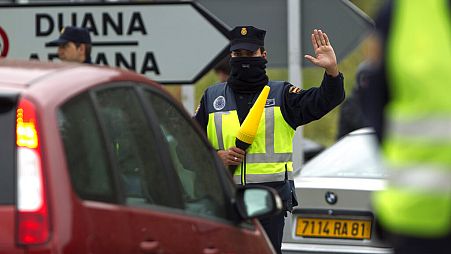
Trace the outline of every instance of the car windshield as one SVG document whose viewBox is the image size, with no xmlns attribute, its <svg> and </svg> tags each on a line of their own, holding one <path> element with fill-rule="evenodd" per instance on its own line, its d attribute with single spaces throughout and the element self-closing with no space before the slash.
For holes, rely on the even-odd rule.
<svg viewBox="0 0 451 254">
<path fill-rule="evenodd" d="M 307 163 L 304 166 L 301 170 L 301 176 L 308 177 L 340 177 L 363 178 L 384 178 L 386 174 L 380 158 L 377 142 L 374 133 L 370 131 L 364 132 L 355 132 L 343 138 Z"/>
</svg>

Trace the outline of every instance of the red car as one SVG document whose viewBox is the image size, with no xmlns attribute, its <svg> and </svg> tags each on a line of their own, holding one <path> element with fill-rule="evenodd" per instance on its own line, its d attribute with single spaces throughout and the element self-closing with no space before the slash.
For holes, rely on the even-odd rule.
<svg viewBox="0 0 451 254">
<path fill-rule="evenodd" d="M 157 84 L 140 75 L 123 70 L 85 65 L 11 61 L 2 59 L 0 66 L 0 253 L 211 253 L 274 253 L 271 245 L 256 218 L 280 212 L 281 200 L 272 189 L 251 187 L 237 189 L 207 140 L 185 111 Z"/>
</svg>

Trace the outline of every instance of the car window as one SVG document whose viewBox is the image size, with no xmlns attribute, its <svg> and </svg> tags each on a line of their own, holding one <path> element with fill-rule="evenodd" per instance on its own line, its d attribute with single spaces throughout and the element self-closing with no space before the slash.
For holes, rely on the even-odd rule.
<svg viewBox="0 0 451 254">
<path fill-rule="evenodd" d="M 141 206 L 150 204 L 171 207 L 179 207 L 174 198 L 175 194 L 171 186 L 173 186 L 166 174 L 167 169 L 162 163 L 158 151 L 159 147 L 159 143 L 152 132 L 144 110 L 135 91 L 132 87 L 119 87 L 115 88 L 105 89 L 97 92 L 96 96 L 99 107 L 100 116 L 106 128 L 110 149 L 112 149 L 115 158 L 114 162 L 119 170 L 119 177 L 122 188 L 125 194 L 126 203 L 133 206 Z"/>
<path fill-rule="evenodd" d="M 95 116 L 94 110 L 88 92 L 72 99 L 60 107 L 58 111 L 58 121 L 60 133 L 63 141 L 66 158 L 72 184 L 75 191 L 82 199 L 102 201 L 114 201 L 113 180 L 108 168 L 107 155 L 103 143 L 101 131 Z"/>
<path fill-rule="evenodd" d="M 3 101 L 0 94 L 0 166 L 0 184 L 1 188 L 0 195 L 0 204 L 14 204 L 14 172 L 15 144 L 15 139 L 16 109 L 15 104 L 8 100 Z"/>
<path fill-rule="evenodd" d="M 158 117 L 161 130 L 164 135 L 169 146 L 171 159 L 182 186 L 184 204 L 186 212 L 207 217 L 225 218 L 226 214 L 225 194 L 221 183 L 213 153 L 211 152 L 190 123 L 175 106 L 166 99 L 154 92 L 146 91 L 145 93 L 147 98 Z"/>
<path fill-rule="evenodd" d="M 382 165 L 376 140 L 374 134 L 370 133 L 365 134 L 352 134 L 345 137 L 304 165 L 301 171 L 301 175 L 307 177 L 344 177 L 367 178 L 381 178 L 385 177 L 385 173 L 383 165 Z"/>
</svg>

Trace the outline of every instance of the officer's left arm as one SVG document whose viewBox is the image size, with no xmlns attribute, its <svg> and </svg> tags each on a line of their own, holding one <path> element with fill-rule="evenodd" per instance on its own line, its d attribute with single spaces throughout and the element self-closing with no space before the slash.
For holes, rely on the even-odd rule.
<svg viewBox="0 0 451 254">
<path fill-rule="evenodd" d="M 325 73 L 322 83 L 320 87 L 314 87 L 307 90 L 303 90 L 288 83 L 285 84 L 284 91 L 284 96 L 281 109 L 282 114 L 291 127 L 295 128 L 308 123 L 314 120 L 318 120 L 329 112 L 343 101 L 345 97 L 344 87 L 343 83 L 344 79 L 341 73 L 336 77 L 331 77 Z"/>
<path fill-rule="evenodd" d="M 311 40 L 313 49 L 315 53 L 315 57 L 309 55 L 305 55 L 305 58 L 315 65 L 324 68 L 327 74 L 333 77 L 337 77 L 339 74 L 337 62 L 335 53 L 327 35 L 320 30 L 315 29 L 311 35 Z"/>
<path fill-rule="evenodd" d="M 304 57 L 317 66 L 325 69 L 324 77 L 321 86 L 316 88 L 300 91 L 290 84 L 286 85 L 284 93 L 284 100 L 282 108 L 282 113 L 287 122 L 294 128 L 320 118 L 326 114 L 344 100 L 343 75 L 339 72 L 335 53 L 327 35 L 320 30 L 315 29 L 311 35 L 312 46 L 315 52 L 315 56 L 307 55 Z"/>
</svg>

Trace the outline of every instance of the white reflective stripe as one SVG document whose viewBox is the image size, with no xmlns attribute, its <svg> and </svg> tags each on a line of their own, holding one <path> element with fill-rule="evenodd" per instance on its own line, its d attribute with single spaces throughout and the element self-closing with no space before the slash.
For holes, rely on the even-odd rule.
<svg viewBox="0 0 451 254">
<path fill-rule="evenodd" d="M 265 109 L 265 147 L 265 153 L 251 154 L 246 154 L 246 163 L 272 163 L 285 162 L 292 161 L 292 153 L 274 153 L 274 131 L 275 127 L 274 112 L 274 107 L 269 107 Z M 218 149 L 224 150 L 223 135 L 223 128 L 222 115 L 231 113 L 229 112 L 214 112 L 214 121 L 216 129 L 216 134 L 218 141 Z"/>
<path fill-rule="evenodd" d="M 275 147 L 274 140 L 275 122 L 274 111 L 274 107 L 265 108 L 265 153 L 255 154 L 247 154 L 246 158 L 246 162 L 251 163 L 270 163 L 285 162 L 292 161 L 292 153 L 274 153 L 274 145 Z"/>
<path fill-rule="evenodd" d="M 216 130 L 216 134 L 218 143 L 218 149 L 220 150 L 224 150 L 223 136 L 222 125 L 223 127 L 222 120 L 222 115 L 225 114 L 230 114 L 230 112 L 215 112 L 214 115 L 214 121 Z"/>
<path fill-rule="evenodd" d="M 421 119 L 409 120 L 393 120 L 389 121 L 388 126 L 389 133 L 394 135 L 402 137 L 421 138 L 441 140 L 446 139 L 451 140 L 451 119 L 442 118 L 434 117 L 426 117 Z"/>
<path fill-rule="evenodd" d="M 429 165 L 427 166 L 421 166 L 411 167 L 407 169 L 401 170 L 393 170 L 390 172 L 389 183 L 392 186 L 399 188 L 403 188 L 416 189 L 424 191 L 438 192 L 451 194 L 451 170 L 441 169 Z"/>
<path fill-rule="evenodd" d="M 265 153 L 260 153 L 256 154 L 247 154 L 246 157 L 246 162 L 249 163 L 270 163 L 285 162 L 292 161 L 292 153 L 275 153 L 271 154 Z"/>
<path fill-rule="evenodd" d="M 265 145 L 265 153 L 269 156 L 273 155 L 274 153 L 274 132 L 275 130 L 274 107 L 269 107 L 265 109 Z"/>
<path fill-rule="evenodd" d="M 284 181 L 285 179 L 285 170 L 284 172 L 272 174 L 246 174 L 246 184 L 252 183 L 256 183 L 273 182 Z M 233 178 L 235 183 L 237 184 L 241 184 L 241 175 L 234 175 Z M 287 172 L 288 180 L 293 180 L 293 174 L 292 170 Z"/>
</svg>

